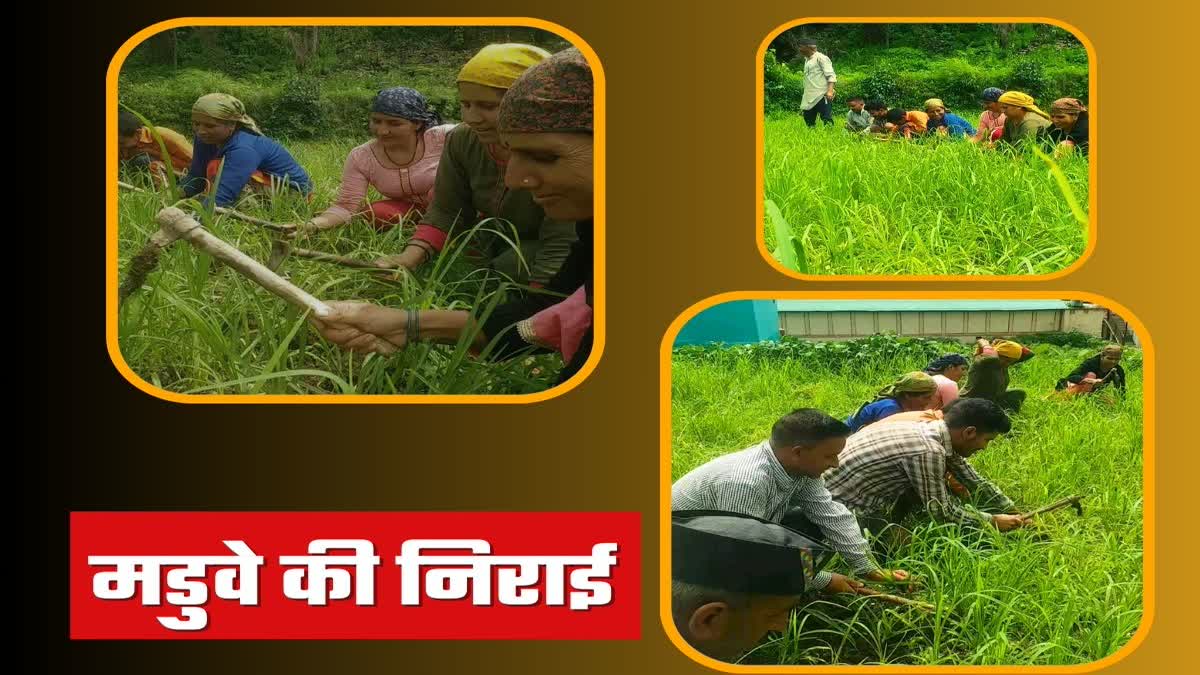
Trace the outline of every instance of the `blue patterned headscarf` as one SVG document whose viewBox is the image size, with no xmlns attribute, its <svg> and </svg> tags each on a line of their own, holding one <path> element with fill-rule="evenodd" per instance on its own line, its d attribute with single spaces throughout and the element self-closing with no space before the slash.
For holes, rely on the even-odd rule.
<svg viewBox="0 0 1200 675">
<path fill-rule="evenodd" d="M 405 119 L 422 124 L 422 130 L 439 125 L 442 121 L 439 114 L 430 107 L 424 96 L 415 90 L 407 87 L 392 87 L 379 92 L 374 100 L 371 111 L 391 116 Z"/>
<path fill-rule="evenodd" d="M 960 354 L 951 353 L 935 359 L 928 364 L 923 371 L 931 375 L 943 373 L 946 369 L 956 366 L 968 366 L 968 362 L 966 358 Z"/>
</svg>

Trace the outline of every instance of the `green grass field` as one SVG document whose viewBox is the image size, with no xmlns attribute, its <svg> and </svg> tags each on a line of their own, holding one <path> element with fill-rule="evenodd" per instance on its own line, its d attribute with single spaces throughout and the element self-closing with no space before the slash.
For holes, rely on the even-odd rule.
<svg viewBox="0 0 1200 675">
<path fill-rule="evenodd" d="M 541 391 L 551 386 L 562 363 L 558 356 L 548 355 L 492 363 L 470 357 L 465 341 L 457 345 L 418 344 L 387 357 L 353 355 L 320 338 L 299 311 L 183 242 L 164 251 L 157 269 L 122 308 L 118 322 L 119 350 L 134 372 L 155 386 L 175 392 L 205 394 L 508 394 Z M 366 300 L 393 307 L 459 309 L 490 306 L 513 292 L 495 275 L 475 268 L 450 252 L 422 268 L 409 283 L 383 280 L 364 272 L 294 257 L 287 259 L 280 270 L 287 279 L 322 300 Z M 316 192 L 311 203 L 289 194 L 270 200 L 242 200 L 237 209 L 274 222 L 303 222 L 329 205 L 336 195 L 345 156 L 363 138 L 332 142 L 292 142 L 287 145 L 314 180 Z M 405 227 L 380 234 L 363 222 L 355 221 L 344 227 L 307 237 L 300 245 L 305 248 L 368 260 L 399 252 L 412 229 Z M 121 192 L 119 199 L 119 273 L 158 227 L 153 218 L 170 201 L 162 194 Z M 220 215 L 211 225 L 212 232 L 261 261 L 267 261 L 271 240 L 266 230 Z"/>
<path fill-rule="evenodd" d="M 1087 246 L 1088 164 L 1084 157 L 1068 157 L 1059 162 L 1065 184 L 1081 212 L 1075 213 L 1047 163 L 1035 155 L 987 151 L 969 143 L 954 140 L 884 141 L 843 131 L 839 117 L 832 128 L 807 128 L 799 115 L 770 117 L 765 121 L 764 176 L 765 198 L 778 207 L 784 223 L 772 223 L 769 213 L 764 231 L 768 248 L 783 260 L 782 239 L 794 240 L 802 263 L 784 263 L 807 273 L 827 275 L 1037 275 L 1057 272 L 1076 262 Z"/>
<path fill-rule="evenodd" d="M 1044 517 L 1037 530 L 962 536 L 956 527 L 914 522 L 915 538 L 890 564 L 912 571 L 926 582 L 912 597 L 937 605 L 935 614 L 881 604 L 864 598 L 820 597 L 796 612 L 788 634 L 773 637 L 743 659 L 754 664 L 919 664 L 923 665 L 1072 664 L 1091 662 L 1116 652 L 1129 640 L 1141 622 L 1143 585 L 1142 400 L 1141 354 L 1127 348 L 1128 394 L 1123 398 L 1098 395 L 1065 401 L 1046 398 L 1056 382 L 1096 349 L 1030 344 L 1037 357 L 1014 368 L 1011 386 L 1030 393 L 1025 407 L 1014 419 L 1014 430 L 971 460 L 1025 511 L 1075 493 L 1085 494 L 1083 518 L 1066 509 Z M 845 359 L 813 355 L 801 358 L 765 357 L 756 349 L 677 350 L 672 367 L 672 479 L 715 457 L 763 441 L 776 418 L 797 407 L 814 407 L 845 418 L 896 375 L 925 366 L 924 354 Z M 950 350 L 968 352 L 964 346 L 952 344 Z M 835 562 L 834 571 L 849 571 Z"/>
</svg>

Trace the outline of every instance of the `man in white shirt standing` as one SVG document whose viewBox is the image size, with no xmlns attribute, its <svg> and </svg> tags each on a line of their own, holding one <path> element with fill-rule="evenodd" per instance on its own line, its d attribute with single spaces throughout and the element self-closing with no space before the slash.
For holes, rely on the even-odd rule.
<svg viewBox="0 0 1200 675">
<path fill-rule="evenodd" d="M 797 47 L 799 52 L 805 57 L 804 70 L 804 92 L 801 108 L 805 122 L 810 127 L 815 127 L 818 114 L 826 125 L 832 125 L 832 102 L 835 97 L 836 75 L 829 57 L 817 51 L 815 39 L 801 38 Z"/>
</svg>

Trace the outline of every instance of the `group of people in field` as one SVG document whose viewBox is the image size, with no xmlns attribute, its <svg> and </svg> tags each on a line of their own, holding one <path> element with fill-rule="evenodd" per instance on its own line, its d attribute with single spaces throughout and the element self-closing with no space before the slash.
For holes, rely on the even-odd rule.
<svg viewBox="0 0 1200 675">
<path fill-rule="evenodd" d="M 1028 142 L 1053 146 L 1056 155 L 1075 153 L 1087 155 L 1089 150 L 1089 114 L 1087 108 L 1078 98 L 1063 97 L 1052 102 L 1048 112 L 1039 108 L 1035 99 L 1026 92 L 989 87 L 981 92 L 980 103 L 983 109 L 976 125 L 954 112 L 939 98 L 928 98 L 918 110 L 908 110 L 879 99 L 849 98 L 844 128 L 849 131 L 885 138 L 917 139 L 934 136 L 962 139 L 988 147 L 1013 146 Z M 833 102 L 836 97 L 837 77 L 830 58 L 817 50 L 815 40 L 801 39 L 798 49 L 804 58 L 804 89 L 801 110 L 807 126 L 815 126 L 818 118 L 828 125 L 833 125 Z"/>
<path fill-rule="evenodd" d="M 906 584 L 912 577 L 906 569 L 890 569 L 880 563 L 909 539 L 910 532 L 900 524 L 911 514 L 969 529 L 994 528 L 1004 533 L 1029 524 L 1012 499 L 967 461 L 1011 428 L 1010 415 L 1020 410 L 1026 392 L 1009 388 L 1009 368 L 1035 356 L 1028 348 L 1012 340 L 977 339 L 973 359 L 952 353 L 933 360 L 924 370 L 905 374 L 844 420 L 812 408 L 795 410 L 776 421 L 767 439 L 746 449 L 720 456 L 680 477 L 672 486 L 672 614 L 677 631 L 697 650 L 716 659 L 730 660 L 754 645 L 769 631 L 784 631 L 802 595 L 815 591 L 828 594 L 863 592 L 865 582 Z M 1110 344 L 1056 383 L 1063 395 L 1085 395 L 1110 386 L 1123 393 L 1126 386 L 1121 347 Z M 836 553 L 849 569 L 842 573 L 825 569 Z"/>
<path fill-rule="evenodd" d="M 415 271 L 443 252 L 458 235 L 469 235 L 473 262 L 496 271 L 523 292 L 519 298 L 486 311 L 393 309 L 366 302 L 330 302 L 334 315 L 311 321 L 324 337 L 353 352 L 392 352 L 418 340 L 451 343 L 467 340 L 476 351 L 488 346 L 491 359 L 550 349 L 561 353 L 566 365 L 558 377 L 562 382 L 579 370 L 590 354 L 592 340 L 593 192 L 593 77 L 588 60 L 574 47 L 553 55 L 536 46 L 512 43 L 487 45 L 463 65 L 456 78 L 462 123 L 448 125 L 420 92 L 400 85 L 379 91 L 366 114 L 371 138 L 348 152 L 336 198 L 308 221 L 290 224 L 296 236 L 341 227 L 356 219 L 383 230 L 407 221 L 416 227 L 400 249 L 373 262 L 382 270 Z M 192 107 L 192 140 L 171 129 L 146 126 L 138 116 L 123 110 L 118 119 L 118 149 L 126 169 L 148 171 L 160 185 L 169 171 L 177 172 L 182 195 L 227 208 L 252 192 L 270 196 L 290 192 L 312 201 L 314 181 L 292 152 L 266 134 L 239 99 L 222 92 L 201 96 Z M 383 199 L 367 200 L 371 188 Z"/>
</svg>

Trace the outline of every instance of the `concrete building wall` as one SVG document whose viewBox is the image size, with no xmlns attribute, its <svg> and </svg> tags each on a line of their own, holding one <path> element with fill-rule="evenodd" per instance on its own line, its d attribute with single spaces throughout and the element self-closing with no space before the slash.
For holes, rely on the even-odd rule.
<svg viewBox="0 0 1200 675">
<path fill-rule="evenodd" d="M 843 303 L 845 310 L 827 303 L 780 303 L 779 317 L 781 330 L 784 335 L 813 339 L 839 340 L 859 338 L 885 332 L 914 337 L 947 337 L 969 342 L 977 336 L 1011 336 L 1060 331 L 1075 331 L 1101 337 L 1106 309 L 1090 306 L 1077 307 L 1064 303 L 1012 303 L 1008 306 L 982 304 L 977 308 L 972 308 L 966 303 L 955 303 L 941 310 L 931 302 L 924 305 L 896 303 L 894 309 L 881 302 L 863 312 L 855 308 L 852 303 Z"/>
</svg>

